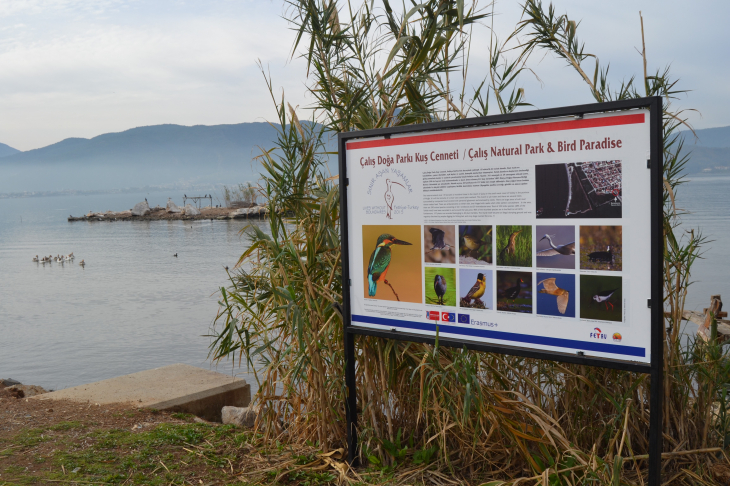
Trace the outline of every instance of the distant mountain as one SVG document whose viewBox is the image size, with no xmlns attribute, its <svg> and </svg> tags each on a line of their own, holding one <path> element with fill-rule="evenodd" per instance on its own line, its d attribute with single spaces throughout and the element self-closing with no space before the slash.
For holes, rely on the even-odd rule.
<svg viewBox="0 0 730 486">
<path fill-rule="evenodd" d="M 15 154 L 20 153 L 20 151 L 0 142 L 0 158 L 8 156 Z"/>
<path fill-rule="evenodd" d="M 686 167 L 688 174 L 699 173 L 714 173 L 721 174 L 725 173 L 730 174 L 730 126 L 697 130 L 695 130 L 696 136 L 691 132 L 687 131 L 682 132 L 681 135 L 684 141 L 683 153 L 687 153 L 691 156 Z"/>
<path fill-rule="evenodd" d="M 70 138 L 42 148 L 11 154 L 0 158 L 0 193 L 6 192 L 113 189 L 179 183 L 220 183 L 233 184 L 259 178 L 258 164 L 251 160 L 261 152 L 257 147 L 271 148 L 276 137 L 276 129 L 267 123 L 244 123 L 231 125 L 202 126 L 160 125 L 135 128 L 121 132 L 104 134 L 90 139 Z"/>
</svg>

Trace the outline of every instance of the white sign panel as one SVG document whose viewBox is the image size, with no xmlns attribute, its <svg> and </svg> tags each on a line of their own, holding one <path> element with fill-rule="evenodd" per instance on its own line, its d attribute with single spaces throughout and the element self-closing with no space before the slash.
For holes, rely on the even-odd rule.
<svg viewBox="0 0 730 486">
<path fill-rule="evenodd" d="M 346 143 L 350 290 L 351 325 L 428 336 L 438 335 L 453 339 L 645 363 L 650 363 L 651 309 L 646 305 L 651 296 L 650 236 L 651 215 L 650 186 L 650 119 L 647 109 L 574 118 L 570 117 L 475 128 L 416 133 L 352 140 Z"/>
</svg>

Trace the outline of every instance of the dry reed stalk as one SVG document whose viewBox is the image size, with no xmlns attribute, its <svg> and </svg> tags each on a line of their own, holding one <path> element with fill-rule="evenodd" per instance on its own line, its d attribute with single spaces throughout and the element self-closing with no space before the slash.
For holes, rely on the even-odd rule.
<svg viewBox="0 0 730 486">
<path fill-rule="evenodd" d="M 726 412 L 730 365 L 726 350 L 717 342 L 693 342 L 683 347 L 679 328 L 693 264 L 705 240 L 700 233 L 679 234 L 676 204 L 683 181 L 682 169 L 687 160 L 676 130 L 685 123 L 682 111 L 673 110 L 669 101 L 679 93 L 667 70 L 644 76 L 640 94 L 632 79 L 611 90 L 607 73 L 577 39 L 577 24 L 536 0 L 525 1 L 525 17 L 505 43 L 495 42 L 490 50 L 490 74 L 473 93 L 451 92 L 459 71 L 454 67 L 460 55 L 468 66 L 468 32 L 489 16 L 472 3 L 466 8 L 461 1 L 433 0 L 399 13 L 385 0 L 379 12 L 366 3 L 345 18 L 335 2 L 291 0 L 289 14 L 298 35 L 293 52 L 302 44 L 311 76 L 311 92 L 319 123 L 300 121 L 284 100 L 274 100 L 270 79 L 266 79 L 279 115 L 277 150 L 262 150 L 262 191 L 269 202 L 269 232 L 252 226 L 246 230 L 251 246 L 242 256 L 229 288 L 223 289 L 211 353 L 214 359 L 232 358 L 255 369 L 259 390 L 255 398 L 262 410 L 258 422 L 265 438 L 312 444 L 321 452 L 344 447 L 344 357 L 340 304 L 342 296 L 339 237 L 339 193 L 327 165 L 327 131 L 346 131 L 427 122 L 446 118 L 488 114 L 490 97 L 503 114 L 524 105 L 524 91 L 514 85 L 535 49 L 553 53 L 575 68 L 594 99 L 611 100 L 658 95 L 665 97 L 665 215 L 664 225 L 666 333 L 665 338 L 665 444 L 664 469 L 678 485 L 711 479 L 708 459 L 728 445 L 730 422 Z M 437 484 L 489 481 L 493 484 L 645 484 L 650 388 L 645 375 L 359 336 L 356 341 L 360 460 L 384 471 L 402 470 L 399 481 L 409 481 L 416 476 Z M 587 78 L 584 62 L 595 61 L 594 79 Z M 452 101 L 456 95 L 464 107 L 460 108 Z M 421 461 L 413 470 L 404 464 Z M 379 53 L 389 54 L 381 66 Z"/>
</svg>

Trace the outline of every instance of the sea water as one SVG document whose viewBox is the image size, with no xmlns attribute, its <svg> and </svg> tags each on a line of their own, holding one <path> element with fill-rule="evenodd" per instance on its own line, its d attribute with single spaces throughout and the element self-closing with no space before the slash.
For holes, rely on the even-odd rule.
<svg viewBox="0 0 730 486">
<path fill-rule="evenodd" d="M 250 221 L 211 221 L 67 222 L 68 215 L 81 216 L 90 211 L 125 210 L 147 197 L 151 206 L 165 206 L 168 196 L 181 205 L 183 193 L 43 197 L 0 199 L 0 378 L 10 378 L 51 389 L 59 389 L 180 362 L 214 370 L 217 366 L 208 359 L 211 326 L 218 310 L 218 289 L 229 284 L 225 267 L 233 268 L 246 246 L 246 238 L 239 233 Z M 76 257 L 72 263 L 53 263 L 44 265 L 32 262 L 32 257 L 72 253 Z M 247 378 L 245 369 L 232 369 L 229 362 L 223 362 L 217 370 Z M 255 222 L 265 230 L 266 222 Z"/>
<path fill-rule="evenodd" d="M 218 289 L 228 284 L 224 266 L 232 268 L 247 245 L 240 233 L 246 221 L 67 222 L 68 215 L 81 216 L 89 211 L 126 210 L 147 196 L 151 205 L 165 205 L 168 195 L 180 205 L 183 194 L 137 194 L 0 199 L 0 375 L 54 390 L 180 362 L 241 376 L 253 384 L 245 369 L 232 368 L 227 360 L 217 366 L 208 359 L 211 326 L 218 310 Z M 697 175 L 679 189 L 677 206 L 691 212 L 682 217 L 682 231 L 697 227 L 713 242 L 705 244 L 703 257 L 694 264 L 686 309 L 701 310 L 709 304 L 710 294 L 722 294 L 730 307 L 729 279 L 730 255 L 728 251 L 730 200 L 726 197 L 730 176 Z M 77 257 L 72 264 L 33 264 L 32 257 L 72 253 Z M 266 230 L 266 222 L 256 223 Z M 86 267 L 77 265 L 84 258 Z"/>
<path fill-rule="evenodd" d="M 678 188 L 676 204 L 678 209 L 690 212 L 680 218 L 681 226 L 678 232 L 686 232 L 692 229 L 699 230 L 708 240 L 701 248 L 702 258 L 695 261 L 691 271 L 692 283 L 689 289 L 685 309 L 700 312 L 710 304 L 710 296 L 716 294 L 723 296 L 726 310 L 730 310 L 730 200 L 727 187 L 730 182 L 730 175 L 702 174 L 687 177 L 687 182 Z"/>
</svg>

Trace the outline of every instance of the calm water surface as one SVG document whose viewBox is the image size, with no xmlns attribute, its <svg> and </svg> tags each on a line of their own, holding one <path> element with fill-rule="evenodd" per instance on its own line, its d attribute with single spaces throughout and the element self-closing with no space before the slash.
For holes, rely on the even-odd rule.
<svg viewBox="0 0 730 486">
<path fill-rule="evenodd" d="M 100 223 L 67 223 L 68 214 L 81 215 L 91 210 L 125 210 L 144 198 L 144 194 L 8 199 L 0 199 L 0 377 L 11 377 L 26 383 L 58 389 L 179 362 L 209 368 L 207 335 L 217 310 L 216 289 L 227 282 L 223 266 L 233 266 L 246 246 L 239 233 L 245 222 L 231 221 Z M 706 245 L 705 259 L 696 262 L 687 308 L 699 310 L 707 306 L 711 294 L 720 293 L 730 302 L 729 278 L 730 200 L 726 195 L 730 177 L 696 176 L 678 192 L 678 205 L 693 212 L 682 220 L 683 228 L 699 228 L 715 242 Z M 31 262 L 32 256 L 72 252 L 78 257 L 73 264 L 43 266 Z M 169 195 L 179 204 L 183 194 L 171 194 L 149 198 L 151 205 L 164 204 Z M 223 363 L 217 370 L 232 374 L 230 366 Z M 84 269 L 77 264 L 83 258 L 88 263 Z M 234 371 L 245 378 L 244 369 Z"/>
<path fill-rule="evenodd" d="M 206 360 L 210 338 L 206 337 L 217 311 L 216 289 L 227 283 L 224 266 L 233 266 L 245 248 L 245 240 L 238 233 L 247 224 L 243 221 L 99 222 L 67 222 L 68 214 L 78 216 L 90 211 L 125 210 L 142 200 L 146 194 L 127 194 L 14 199 L 0 199 L 0 377 L 11 377 L 24 383 L 59 389 L 179 362 L 207 368 L 212 365 Z M 34 255 L 66 254 L 75 253 L 76 259 L 72 264 L 39 265 L 31 261 Z M 151 205 L 164 205 L 169 195 L 180 205 L 183 194 L 147 195 Z M 222 364 L 217 371 L 231 374 L 230 365 Z M 84 268 L 78 265 L 82 258 L 87 263 Z"/>
<path fill-rule="evenodd" d="M 727 189 L 730 180 L 730 176 L 693 175 L 688 183 L 681 186 L 677 195 L 677 206 L 692 213 L 682 218 L 682 229 L 686 230 L 699 228 L 704 236 L 713 241 L 705 244 L 703 258 L 695 262 L 692 272 L 693 283 L 689 290 L 686 309 L 700 311 L 709 306 L 710 295 L 719 294 L 723 296 L 726 309 L 730 309 L 730 200 Z"/>
</svg>

